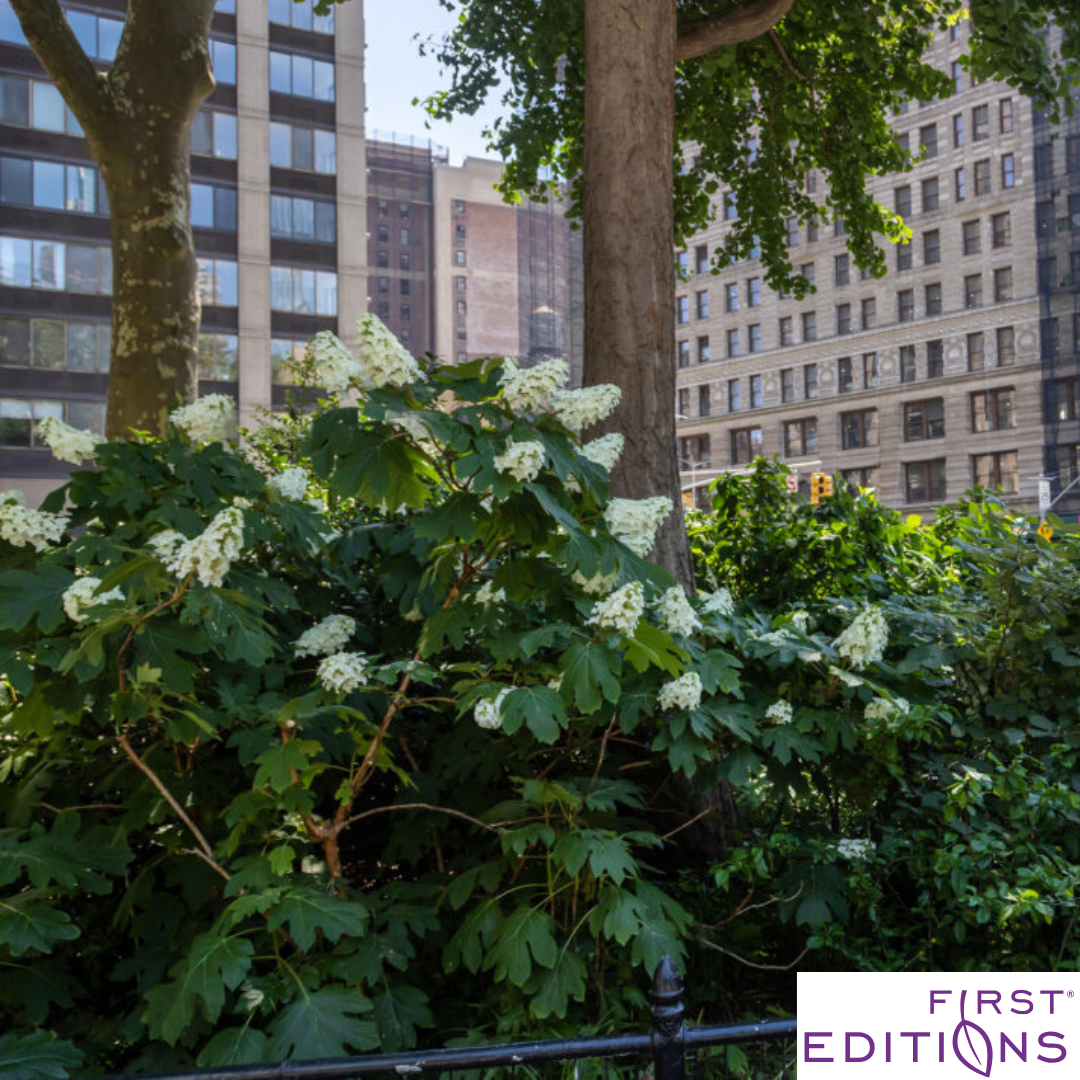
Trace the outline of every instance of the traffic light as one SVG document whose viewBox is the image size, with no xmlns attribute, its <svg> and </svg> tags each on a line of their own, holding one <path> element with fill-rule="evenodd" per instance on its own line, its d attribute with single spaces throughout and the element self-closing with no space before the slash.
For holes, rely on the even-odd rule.
<svg viewBox="0 0 1080 1080">
<path fill-rule="evenodd" d="M 811 473 L 810 484 L 810 503 L 815 504 L 820 502 L 822 498 L 829 498 L 833 493 L 833 479 L 830 475 L 818 472 Z"/>
</svg>

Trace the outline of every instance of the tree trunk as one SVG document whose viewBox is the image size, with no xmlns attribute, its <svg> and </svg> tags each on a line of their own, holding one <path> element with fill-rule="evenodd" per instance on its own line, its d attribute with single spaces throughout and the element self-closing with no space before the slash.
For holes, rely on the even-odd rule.
<svg viewBox="0 0 1080 1080">
<path fill-rule="evenodd" d="M 158 124 L 154 126 L 134 125 L 123 144 L 105 155 L 100 164 L 110 203 L 113 266 L 112 347 L 105 431 L 109 438 L 126 438 L 133 427 L 163 435 L 172 406 L 194 400 L 197 393 L 196 366 L 200 308 L 196 285 L 196 259 L 190 223 L 190 174 L 188 124 Z"/>
<path fill-rule="evenodd" d="M 107 74 L 96 70 L 73 35 L 56 0 L 10 0 L 29 42 L 85 131 L 88 150 L 99 165 L 110 203 L 113 264 L 112 356 L 108 390 L 106 433 L 109 438 L 126 437 L 133 427 L 159 436 L 166 433 L 170 406 L 196 397 L 196 364 L 200 313 L 196 287 L 196 260 L 190 221 L 190 124 L 199 105 L 213 88 L 208 42 L 215 0 L 130 0 L 116 58 Z"/>
<path fill-rule="evenodd" d="M 622 387 L 622 402 L 604 428 L 624 433 L 627 446 L 613 477 L 613 491 L 624 497 L 670 496 L 676 508 L 661 530 L 651 557 L 688 589 L 693 589 L 691 557 L 682 518 L 675 424 L 674 317 L 675 281 L 673 198 L 674 107 L 676 56 L 676 0 L 589 0 L 585 5 L 585 94 L 583 192 L 585 284 L 584 384 L 611 382 Z"/>
</svg>

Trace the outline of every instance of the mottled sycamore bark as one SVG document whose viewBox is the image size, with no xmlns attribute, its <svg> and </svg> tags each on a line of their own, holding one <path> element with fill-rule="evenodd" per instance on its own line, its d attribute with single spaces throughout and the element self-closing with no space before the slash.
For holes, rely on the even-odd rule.
<svg viewBox="0 0 1080 1080">
<path fill-rule="evenodd" d="M 99 165 L 110 203 L 113 256 L 113 327 L 106 428 L 108 437 L 123 437 L 133 428 L 164 434 L 171 405 L 195 399 L 197 342 L 200 312 L 196 288 L 196 263 L 189 211 L 190 187 L 189 136 L 194 112 L 213 88 L 208 42 L 214 0 L 129 0 L 124 30 L 113 65 L 107 73 L 96 70 L 75 39 L 56 0 L 10 0 L 30 44 L 85 131 L 88 150 Z"/>
<path fill-rule="evenodd" d="M 677 508 L 662 528 L 651 556 L 689 590 L 693 589 L 691 556 L 682 518 L 675 418 L 675 298 L 673 176 L 676 63 L 766 33 L 796 0 L 760 0 L 726 14 L 679 27 L 676 0 L 587 0 L 585 7 L 585 101 L 583 155 L 583 215 L 585 275 L 585 385 L 612 381 L 623 389 L 622 403 L 605 428 L 625 434 L 627 446 L 613 477 L 613 490 L 630 499 L 667 494 Z"/>
<path fill-rule="evenodd" d="M 623 497 L 679 496 L 674 406 L 674 356 L 673 161 L 676 48 L 676 0 L 589 0 L 585 5 L 585 101 L 583 153 L 583 214 L 585 279 L 585 384 L 613 382 L 623 389 L 622 403 L 605 425 L 624 434 L 627 446 L 613 476 L 613 489 Z M 661 529 L 652 557 L 688 588 L 692 582 L 690 554 L 679 504 Z"/>
</svg>

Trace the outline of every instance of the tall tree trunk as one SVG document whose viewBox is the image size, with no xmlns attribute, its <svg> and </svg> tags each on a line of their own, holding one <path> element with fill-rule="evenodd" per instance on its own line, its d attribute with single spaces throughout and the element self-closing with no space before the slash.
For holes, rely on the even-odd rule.
<svg viewBox="0 0 1080 1080">
<path fill-rule="evenodd" d="M 164 435 L 172 403 L 192 401 L 196 394 L 196 362 L 200 312 L 196 288 L 196 260 L 190 222 L 189 128 L 197 108 L 213 88 L 208 43 L 214 0 L 129 0 L 125 25 L 114 63 L 107 74 L 96 71 L 68 26 L 57 0 L 11 0 L 29 42 L 84 129 L 89 151 L 99 164 L 110 202 L 113 261 L 113 330 L 106 427 L 108 438 L 125 437 L 133 427 Z"/>
<path fill-rule="evenodd" d="M 585 94 L 583 195 L 585 286 L 584 384 L 612 382 L 623 388 L 622 404 L 605 426 L 626 436 L 626 449 L 612 479 L 615 492 L 626 497 L 670 496 L 676 508 L 659 533 L 652 557 L 688 589 L 692 589 L 692 563 L 682 517 L 675 424 L 674 314 L 675 286 L 673 196 L 674 112 L 677 26 L 675 0 L 587 0 L 585 7 Z"/>
</svg>

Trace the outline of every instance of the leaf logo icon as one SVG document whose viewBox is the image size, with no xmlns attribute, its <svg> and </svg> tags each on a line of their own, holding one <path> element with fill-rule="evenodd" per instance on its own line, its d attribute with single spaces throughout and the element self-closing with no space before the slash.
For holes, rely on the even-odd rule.
<svg viewBox="0 0 1080 1080">
<path fill-rule="evenodd" d="M 964 1004 L 967 990 L 961 992 L 960 999 L 961 1019 L 954 1030 L 952 1044 L 957 1058 L 970 1070 L 984 1077 L 990 1077 L 993 1060 L 993 1050 L 990 1038 L 978 1024 L 964 1018 Z"/>
</svg>

